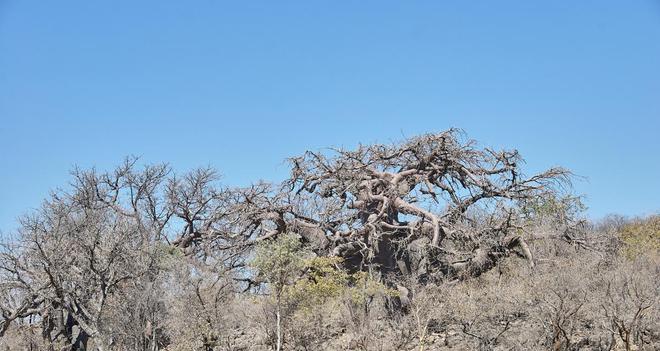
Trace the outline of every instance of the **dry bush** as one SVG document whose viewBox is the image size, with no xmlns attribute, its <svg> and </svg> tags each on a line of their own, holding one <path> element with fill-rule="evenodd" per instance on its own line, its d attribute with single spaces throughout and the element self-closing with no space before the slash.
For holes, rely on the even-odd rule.
<svg viewBox="0 0 660 351">
<path fill-rule="evenodd" d="M 625 350 L 640 349 L 646 349 L 650 350 L 660 348 L 660 305 L 660 267 L 649 259 L 642 257 L 633 261 L 624 261 L 610 274 L 605 278 L 606 288 L 601 292 L 600 301 L 604 317 L 602 321 L 604 330 L 609 331 L 614 344 L 623 346 Z"/>
<path fill-rule="evenodd" d="M 557 167 L 529 178 L 520 173 L 521 158 L 517 151 L 482 149 L 458 130 L 416 137 L 394 145 L 370 145 L 330 152 L 308 152 L 292 160 L 291 177 L 280 185 L 260 183 L 243 188 L 220 187 L 213 169 L 200 169 L 176 177 L 164 164 L 139 168 L 131 158 L 111 172 L 74 171 L 71 190 L 54 192 L 39 211 L 24 217 L 20 230 L 0 248 L 0 347 L 21 350 L 204 350 L 482 350 L 659 350 L 660 215 L 631 220 L 615 215 L 593 224 L 582 217 L 583 204 L 564 187 L 570 183 L 570 172 Z M 288 244 L 274 256 L 271 251 L 285 240 Z"/>
<path fill-rule="evenodd" d="M 236 296 L 237 284 L 227 272 L 222 271 L 222 265 L 202 264 L 183 257 L 175 257 L 176 264 L 168 280 L 169 286 L 166 294 L 165 301 L 168 314 L 165 327 L 169 332 L 170 342 L 166 350 L 240 350 L 241 331 L 243 327 L 239 308 L 244 307 Z"/>
<path fill-rule="evenodd" d="M 9 328 L 4 336 L 0 338 L 0 350 L 5 351 L 19 350 L 34 351 L 48 350 L 49 344 L 44 339 L 41 334 L 41 330 L 37 327 L 33 326 L 30 324 L 17 323 L 16 325 Z M 64 345 L 54 345 L 60 347 Z"/>
</svg>

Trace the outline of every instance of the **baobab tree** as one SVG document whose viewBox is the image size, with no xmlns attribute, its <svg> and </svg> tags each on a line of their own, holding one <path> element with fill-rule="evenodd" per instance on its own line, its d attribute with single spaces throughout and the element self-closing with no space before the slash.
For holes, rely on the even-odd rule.
<svg viewBox="0 0 660 351">
<path fill-rule="evenodd" d="M 466 139 L 460 130 L 453 129 L 441 133 L 421 135 L 394 145 L 362 145 L 353 150 L 332 149 L 328 152 L 309 151 L 298 157 L 291 158 L 291 176 L 283 185 L 282 192 L 264 210 L 271 227 L 261 239 L 289 231 L 299 232 L 321 254 L 341 256 L 350 268 L 377 272 L 384 277 L 394 274 L 415 275 L 422 280 L 446 277 L 458 278 L 478 275 L 492 267 L 502 258 L 514 254 L 527 258 L 532 265 L 533 258 L 519 230 L 518 216 L 520 207 L 526 200 L 555 194 L 570 181 L 570 172 L 562 168 L 554 168 L 526 178 L 520 167 L 523 161 L 517 151 L 479 148 L 474 141 Z"/>
</svg>

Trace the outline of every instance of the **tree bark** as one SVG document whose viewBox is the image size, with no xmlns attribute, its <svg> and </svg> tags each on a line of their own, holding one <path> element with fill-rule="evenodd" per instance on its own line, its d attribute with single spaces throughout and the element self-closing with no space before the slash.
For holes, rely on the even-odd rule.
<svg viewBox="0 0 660 351">
<path fill-rule="evenodd" d="M 277 340 L 276 349 L 277 351 L 281 351 L 282 340 L 281 323 L 281 297 L 279 293 L 277 297 L 276 310 L 276 320 L 277 318 L 276 325 Z"/>
</svg>

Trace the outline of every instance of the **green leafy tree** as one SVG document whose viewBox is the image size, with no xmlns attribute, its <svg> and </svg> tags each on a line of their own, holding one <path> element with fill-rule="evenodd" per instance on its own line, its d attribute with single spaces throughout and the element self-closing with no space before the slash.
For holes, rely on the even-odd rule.
<svg viewBox="0 0 660 351">
<path fill-rule="evenodd" d="M 275 300 L 276 328 L 277 341 L 276 348 L 279 351 L 282 346 L 282 318 L 283 306 L 286 301 L 285 291 L 287 287 L 295 283 L 305 265 L 305 253 L 297 236 L 293 234 L 286 234 L 280 236 L 275 240 L 262 243 L 257 249 L 256 256 L 252 264 L 257 270 L 260 277 L 264 280 L 269 283 L 269 287 Z"/>
<path fill-rule="evenodd" d="M 339 257 L 315 257 L 303 247 L 297 234 L 285 234 L 274 240 L 261 243 L 258 247 L 252 264 L 261 279 L 267 282 L 275 306 L 276 324 L 277 350 L 282 350 L 284 332 L 287 328 L 288 322 L 307 320 L 306 326 L 315 330 L 298 330 L 295 334 L 304 339 L 306 344 L 311 342 L 306 334 L 323 334 L 312 326 L 320 323 L 314 323 L 323 313 L 323 307 L 345 305 L 354 313 L 367 311 L 371 302 L 378 296 L 387 297 L 396 296 L 396 291 L 389 289 L 380 282 L 373 279 L 365 272 L 358 272 L 351 274 L 341 268 L 343 259 Z"/>
</svg>

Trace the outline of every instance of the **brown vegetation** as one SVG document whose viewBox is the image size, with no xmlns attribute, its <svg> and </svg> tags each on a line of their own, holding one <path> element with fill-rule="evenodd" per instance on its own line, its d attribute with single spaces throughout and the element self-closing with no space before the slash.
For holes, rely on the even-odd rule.
<svg viewBox="0 0 660 351">
<path fill-rule="evenodd" d="M 570 171 L 558 168 L 525 177 L 518 152 L 480 148 L 456 129 L 441 133 L 424 135 L 393 145 L 369 145 L 350 150 L 313 151 L 291 159 L 291 177 L 279 185 L 259 183 L 241 189 L 219 186 L 213 169 L 201 169 L 177 176 L 165 165 L 138 166 L 132 158 L 113 171 L 74 170 L 71 189 L 54 193 L 39 210 L 22 218 L 20 229 L 4 242 L 0 254 L 0 347 L 10 350 L 443 350 L 652 350 L 660 348 L 659 216 L 630 220 L 614 216 L 593 224 L 581 218 L 582 204 L 570 192 Z"/>
</svg>

